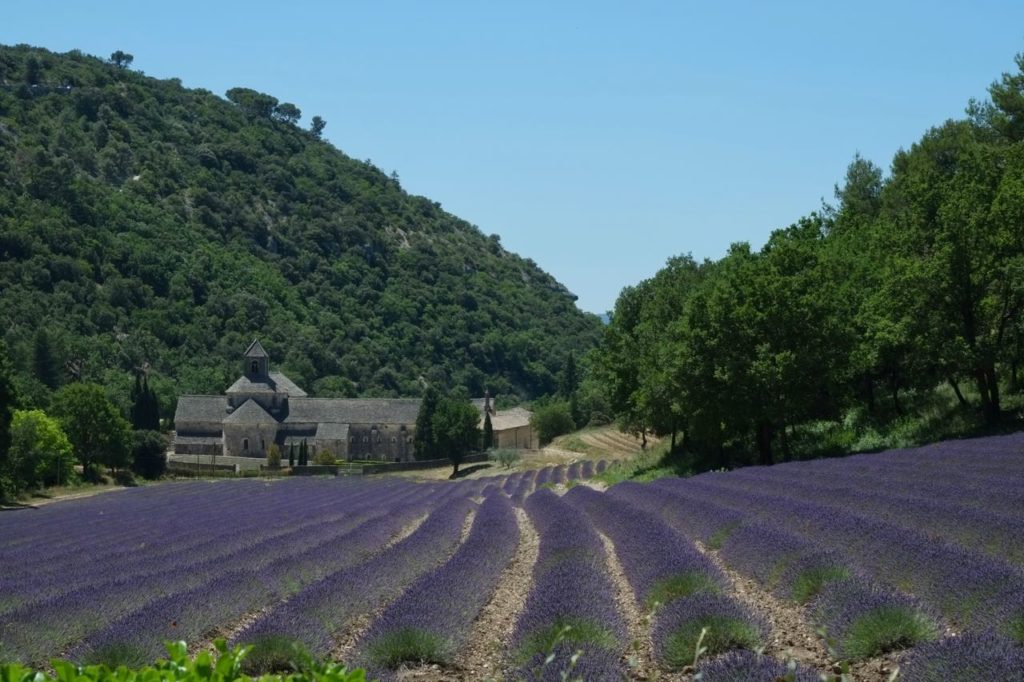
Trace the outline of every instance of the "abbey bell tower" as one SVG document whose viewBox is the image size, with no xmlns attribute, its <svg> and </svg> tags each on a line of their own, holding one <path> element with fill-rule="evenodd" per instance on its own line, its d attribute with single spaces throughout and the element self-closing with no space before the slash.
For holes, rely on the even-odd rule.
<svg viewBox="0 0 1024 682">
<path fill-rule="evenodd" d="M 243 369 L 244 375 L 252 381 L 266 381 L 269 377 L 268 355 L 258 340 L 254 340 L 245 352 L 244 357 L 244 365 Z"/>
</svg>

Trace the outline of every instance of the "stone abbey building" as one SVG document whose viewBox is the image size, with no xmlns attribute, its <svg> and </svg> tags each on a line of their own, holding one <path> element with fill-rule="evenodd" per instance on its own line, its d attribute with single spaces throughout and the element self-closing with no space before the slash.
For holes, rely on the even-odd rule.
<svg viewBox="0 0 1024 682">
<path fill-rule="evenodd" d="M 269 356 L 257 339 L 244 352 L 243 374 L 222 396 L 188 395 L 179 398 L 175 416 L 174 453 L 179 454 L 266 457 L 271 445 L 276 443 L 285 459 L 293 443 L 296 449 L 304 439 L 312 455 L 327 448 L 336 458 L 351 460 L 409 461 L 414 459 L 413 436 L 421 399 L 339 399 L 310 397 L 285 375 L 269 369 Z M 481 412 L 481 425 L 485 410 L 491 413 L 496 445 L 522 448 L 537 447 L 529 423 L 530 413 L 522 408 L 496 412 L 487 398 L 473 401 Z"/>
</svg>

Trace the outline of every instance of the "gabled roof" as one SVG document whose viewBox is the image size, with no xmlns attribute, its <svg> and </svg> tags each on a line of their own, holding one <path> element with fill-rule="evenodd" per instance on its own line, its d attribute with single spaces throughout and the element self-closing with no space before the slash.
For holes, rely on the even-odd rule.
<svg viewBox="0 0 1024 682">
<path fill-rule="evenodd" d="M 236 409 L 224 419 L 224 423 L 239 424 L 253 424 L 276 423 L 276 420 L 270 415 L 258 404 L 252 399 L 246 401 L 243 405 Z"/>
<path fill-rule="evenodd" d="M 227 390 L 226 394 L 237 394 L 280 393 L 295 397 L 305 397 L 307 394 L 286 376 L 279 372 L 269 372 L 267 378 L 260 380 L 254 380 L 244 376 L 238 378 Z"/>
<path fill-rule="evenodd" d="M 289 424 L 294 423 L 337 423 L 360 424 L 414 424 L 419 411 L 421 399 L 347 399 L 313 398 L 304 397 L 289 400 L 289 413 L 284 421 Z"/>
<path fill-rule="evenodd" d="M 316 434 L 316 440 L 328 440 L 347 441 L 349 434 L 349 424 L 345 423 L 320 423 L 317 429 Z"/>
<path fill-rule="evenodd" d="M 184 395 L 179 398 L 174 418 L 176 427 L 180 430 L 187 427 L 188 423 L 199 422 L 221 422 L 227 414 L 227 398 L 223 396 L 193 395 Z"/>
<path fill-rule="evenodd" d="M 254 339 L 243 355 L 248 358 L 269 358 L 269 356 L 260 343 L 258 339 Z"/>
<path fill-rule="evenodd" d="M 524 427 L 529 425 L 532 412 L 520 407 L 516 407 L 505 410 L 500 410 L 490 416 L 493 431 L 501 431 L 509 429 Z M 483 421 L 481 418 L 481 426 Z"/>
</svg>

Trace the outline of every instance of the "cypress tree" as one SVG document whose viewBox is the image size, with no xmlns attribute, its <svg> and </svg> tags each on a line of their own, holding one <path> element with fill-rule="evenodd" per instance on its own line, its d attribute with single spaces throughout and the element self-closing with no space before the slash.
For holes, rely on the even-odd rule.
<svg viewBox="0 0 1024 682">
<path fill-rule="evenodd" d="M 414 455 L 417 460 L 428 460 L 438 458 L 438 449 L 433 427 L 434 414 L 437 410 L 439 395 L 434 387 L 428 387 L 422 400 L 415 424 L 414 445 Z"/>
<path fill-rule="evenodd" d="M 493 447 L 493 429 L 489 412 L 486 411 L 483 428 L 483 449 L 486 450 Z"/>
<path fill-rule="evenodd" d="M 7 452 L 10 442 L 10 426 L 13 416 L 14 409 L 18 403 L 17 396 L 13 382 L 13 373 L 8 359 L 6 346 L 0 338 L 0 465 L 5 464 Z M 0 490 L 0 495 L 4 491 Z"/>
<path fill-rule="evenodd" d="M 289 456 L 288 460 L 290 468 L 295 466 L 295 445 L 294 441 L 291 441 L 289 449 Z"/>
<path fill-rule="evenodd" d="M 303 439 L 300 445 L 299 454 L 299 466 L 306 466 L 308 463 L 308 447 L 306 439 Z"/>
<path fill-rule="evenodd" d="M 57 389 L 60 384 L 61 372 L 56 360 L 51 340 L 45 329 L 40 328 L 35 335 L 33 343 L 33 370 L 36 378 L 50 389 Z"/>
</svg>

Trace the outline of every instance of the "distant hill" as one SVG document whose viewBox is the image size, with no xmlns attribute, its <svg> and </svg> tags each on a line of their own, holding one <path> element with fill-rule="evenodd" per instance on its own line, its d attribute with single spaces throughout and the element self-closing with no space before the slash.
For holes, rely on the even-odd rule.
<svg viewBox="0 0 1024 682">
<path fill-rule="evenodd" d="M 280 369 L 313 394 L 325 396 L 417 395 L 425 382 L 526 397 L 553 391 L 566 354 L 593 346 L 601 332 L 599 317 L 578 311 L 571 293 L 532 261 L 504 250 L 497 235 L 488 236 L 427 198 L 410 195 L 371 163 L 354 160 L 321 139 L 317 130 L 299 128 L 299 108 L 251 90 L 231 89 L 229 99 L 129 70 L 130 58 L 113 63 L 76 52 L 60 54 L 26 46 L 0 48 L 0 320 L 24 395 L 42 405 L 70 361 L 85 378 L 105 383 L 113 394 L 127 395 L 132 370 L 149 365 L 151 382 L 167 402 L 177 392 L 221 392 L 237 374 L 239 353 L 258 335 Z"/>
</svg>

